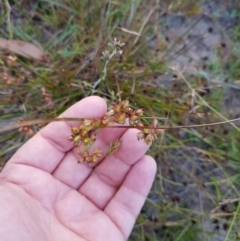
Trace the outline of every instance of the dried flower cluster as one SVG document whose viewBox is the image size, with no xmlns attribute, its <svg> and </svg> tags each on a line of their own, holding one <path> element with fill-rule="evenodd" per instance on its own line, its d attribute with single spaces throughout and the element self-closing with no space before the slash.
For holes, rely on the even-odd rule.
<svg viewBox="0 0 240 241">
<path fill-rule="evenodd" d="M 128 99 L 121 102 L 112 104 L 112 107 L 105 115 L 102 119 L 83 119 L 80 123 L 79 127 L 71 127 L 71 134 L 68 140 L 74 142 L 74 145 L 79 149 L 77 151 L 80 157 L 78 161 L 80 162 L 93 163 L 97 163 L 103 155 L 102 151 L 98 148 L 91 153 L 89 151 L 92 145 L 95 141 L 97 137 L 97 131 L 101 128 L 106 128 L 112 124 L 124 124 L 128 120 L 130 126 L 139 129 L 140 131 L 137 135 L 138 140 L 144 140 L 145 144 L 150 144 L 153 140 L 157 138 L 157 134 L 161 132 L 157 127 L 157 121 L 155 118 L 150 128 L 145 127 L 141 122 L 141 118 L 143 118 L 144 110 L 142 109 L 134 109 L 130 107 Z M 116 139 L 110 146 L 107 155 L 109 155 L 118 149 L 120 145 L 120 141 Z"/>
<path fill-rule="evenodd" d="M 114 39 L 113 43 L 109 43 L 108 45 L 112 47 L 114 49 L 116 49 L 118 54 L 121 55 L 123 54 L 123 50 L 122 49 L 125 45 L 125 43 L 122 43 L 115 38 Z"/>
<path fill-rule="evenodd" d="M 125 123 L 128 118 L 129 120 L 129 124 L 132 126 L 136 126 L 140 121 L 139 119 L 142 115 L 143 117 L 143 109 L 133 110 L 133 109 L 129 107 L 129 102 L 128 100 L 124 100 L 118 104 L 113 104 L 112 108 L 106 115 L 108 121 L 112 123 L 124 124 Z"/>
<path fill-rule="evenodd" d="M 108 44 L 112 49 L 113 51 L 106 50 L 102 52 L 102 57 L 109 60 L 116 54 L 117 54 L 121 56 L 123 53 L 123 48 L 125 45 L 126 44 L 119 41 L 115 38 L 114 37 L 114 41 L 112 43 L 108 43 Z"/>
<path fill-rule="evenodd" d="M 89 150 L 93 143 L 95 142 L 96 138 L 97 131 L 99 128 L 103 128 L 107 126 L 107 122 L 103 119 L 83 119 L 83 121 L 81 122 L 79 127 L 72 127 L 71 130 L 72 133 L 68 140 L 73 141 L 76 148 L 77 146 L 78 150 L 78 153 L 80 157 L 78 161 L 80 162 L 95 163 L 97 162 L 100 157 L 102 157 L 103 154 L 100 149 L 96 149 L 91 155 L 89 152 Z"/>
<path fill-rule="evenodd" d="M 137 136 L 138 140 L 143 139 L 147 145 L 151 143 L 155 139 L 157 139 L 157 134 L 161 134 L 162 133 L 162 129 L 153 129 L 157 127 L 157 123 L 158 123 L 157 119 L 153 119 L 153 121 L 151 127 L 153 127 L 154 128 L 149 128 L 143 127 L 142 123 L 140 123 L 136 126 L 142 131 L 137 134 Z"/>
</svg>

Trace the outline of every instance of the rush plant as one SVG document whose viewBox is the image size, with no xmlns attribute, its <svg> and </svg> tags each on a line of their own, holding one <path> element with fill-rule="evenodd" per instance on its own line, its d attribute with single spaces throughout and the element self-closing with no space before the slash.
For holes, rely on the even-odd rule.
<svg viewBox="0 0 240 241">
<path fill-rule="evenodd" d="M 74 118 L 70 118 L 42 119 L 38 119 L 30 121 L 22 120 L 18 121 L 14 126 L 0 128 L 0 133 L 15 128 L 19 128 L 19 131 L 27 133 L 29 137 L 34 135 L 33 125 L 38 125 L 37 129 L 43 125 L 52 121 L 79 121 L 78 126 L 73 126 L 71 129 L 71 133 L 67 140 L 73 142 L 79 156 L 78 160 L 79 164 L 83 162 L 88 163 L 98 163 L 104 155 L 103 151 L 98 148 L 92 151 L 92 147 L 96 140 L 99 129 L 104 128 L 134 128 L 140 130 L 137 134 L 136 138 L 143 141 L 149 146 L 159 135 L 163 133 L 165 129 L 171 129 L 186 128 L 210 126 L 220 124 L 230 123 L 234 121 L 238 121 L 240 118 L 215 123 L 184 126 L 159 126 L 158 122 L 160 118 L 150 117 L 144 115 L 144 109 L 140 108 L 138 109 L 134 108 L 130 105 L 129 100 L 124 100 L 117 103 L 113 103 L 109 109 L 109 110 L 102 119 Z M 105 80 L 107 76 L 107 68 L 109 63 L 114 56 L 117 55 L 121 57 L 124 53 L 123 48 L 125 44 L 114 38 L 112 42 L 108 44 L 109 48 L 102 52 L 102 58 L 104 61 L 104 65 L 101 76 L 99 78 L 92 86 L 92 94 L 97 86 Z M 118 149 L 121 144 L 120 140 L 114 140 L 110 145 L 106 155 L 109 155 Z M 51 101 L 51 96 L 46 93 L 45 89 L 42 89 L 43 95 L 48 105 Z M 146 120 L 149 118 L 153 119 L 151 124 Z"/>
</svg>

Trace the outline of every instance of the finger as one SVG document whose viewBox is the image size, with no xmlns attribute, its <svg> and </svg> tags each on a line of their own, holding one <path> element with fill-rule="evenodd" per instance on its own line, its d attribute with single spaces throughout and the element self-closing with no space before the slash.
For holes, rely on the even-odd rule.
<svg viewBox="0 0 240 241">
<path fill-rule="evenodd" d="M 115 224 L 119 229 L 122 233 L 126 241 L 132 229 L 136 219 L 144 203 L 152 185 L 155 176 L 156 170 L 156 164 L 153 158 L 149 156 L 144 156 L 141 160 L 136 163 L 131 169 L 119 190 L 113 198 L 106 207 L 104 211 Z"/>
<path fill-rule="evenodd" d="M 139 131 L 135 129 L 128 129 L 124 134 L 121 139 L 121 145 L 119 149 L 114 153 L 108 157 L 96 167 L 84 184 L 79 188 L 79 192 L 85 196 L 97 206 L 98 208 L 103 209 L 114 195 L 125 178 L 127 174 L 131 168 L 145 153 L 149 147 L 142 140 L 140 141 L 137 140 L 137 135 L 136 135 Z"/>
<path fill-rule="evenodd" d="M 43 170 L 51 173 L 59 164 L 64 157 L 66 152 L 73 148 L 73 143 L 68 142 L 68 138 L 71 132 L 71 126 L 78 125 L 78 122 L 52 122 L 45 127 L 40 131 L 18 150 L 15 155 L 11 158 L 10 163 L 13 163 L 29 165 Z M 102 98 L 96 96 L 88 97 L 73 105 L 60 116 L 64 117 L 95 118 L 102 118 L 107 110 L 106 102 Z"/>
</svg>

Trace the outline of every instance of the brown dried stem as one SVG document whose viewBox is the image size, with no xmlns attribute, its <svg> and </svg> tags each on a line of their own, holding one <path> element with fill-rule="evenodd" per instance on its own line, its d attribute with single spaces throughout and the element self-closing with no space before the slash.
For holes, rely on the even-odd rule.
<svg viewBox="0 0 240 241">
<path fill-rule="evenodd" d="M 4 132 L 20 128 L 26 126 L 40 125 L 47 124 L 51 122 L 60 121 L 81 121 L 85 118 L 70 118 L 66 117 L 66 118 L 45 119 L 41 119 L 27 120 L 23 122 L 19 123 L 14 123 L 13 125 L 5 126 L 1 128 L 0 129 L 0 133 L 4 133 Z M 186 125 L 178 126 L 160 126 L 156 127 L 148 126 L 142 126 L 142 128 L 155 129 L 155 130 L 160 129 L 166 130 L 171 129 L 191 128 L 197 128 L 211 126 L 226 124 L 232 123 L 233 122 L 240 121 L 240 118 L 234 118 L 236 119 L 232 119 L 224 121 L 216 122 L 205 124 Z M 114 126 L 109 125 L 105 127 L 100 127 L 103 128 L 135 128 L 136 130 L 136 126 L 120 126 L 112 125 Z"/>
</svg>

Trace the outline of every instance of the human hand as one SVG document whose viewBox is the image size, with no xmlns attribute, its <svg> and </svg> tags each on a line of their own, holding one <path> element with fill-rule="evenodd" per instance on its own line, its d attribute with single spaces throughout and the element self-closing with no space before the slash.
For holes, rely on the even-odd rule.
<svg viewBox="0 0 240 241">
<path fill-rule="evenodd" d="M 76 126 L 78 122 L 52 122 L 45 127 L 20 148 L 6 165 L 0 175 L 0 239 L 6 241 L 20 240 L 29 241 L 37 240 L 72 241 L 110 241 L 127 240 L 142 206 L 151 187 L 156 171 L 155 161 L 150 157 L 144 155 L 148 148 L 144 141 L 138 141 L 136 135 L 139 130 L 123 128 L 109 129 L 100 129 L 98 137 L 92 148 L 99 147 L 105 154 L 111 141 L 121 138 L 122 143 L 119 149 L 111 155 L 107 157 L 94 167 L 86 164 L 77 164 L 77 155 L 72 143 L 67 140 L 70 133 L 71 126 Z M 77 103 L 64 112 L 61 117 L 102 118 L 107 110 L 106 102 L 101 98 L 96 96 L 86 98 Z"/>
</svg>

